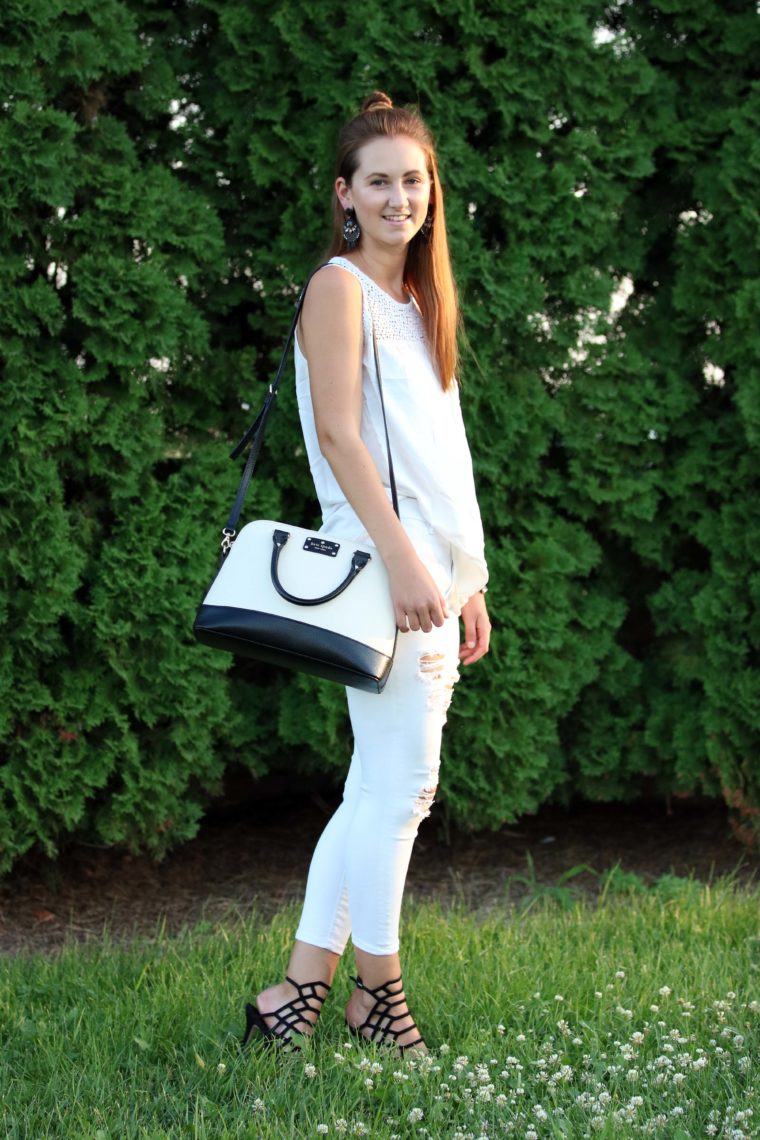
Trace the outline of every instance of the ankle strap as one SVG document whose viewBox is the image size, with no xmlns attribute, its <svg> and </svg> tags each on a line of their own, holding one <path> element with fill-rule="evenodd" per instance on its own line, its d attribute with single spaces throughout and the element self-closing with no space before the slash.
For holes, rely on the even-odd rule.
<svg viewBox="0 0 760 1140">
<path fill-rule="evenodd" d="M 387 996 L 396 996 L 390 988 L 402 983 L 402 976 L 399 977 L 372 989 L 363 982 L 360 976 L 351 976 L 351 980 L 356 984 L 358 988 L 370 994 L 378 1000 L 383 1000 Z M 381 991 L 387 992 L 381 996 Z"/>
<path fill-rule="evenodd" d="M 289 976 L 286 975 L 286 981 L 292 985 L 298 992 L 300 998 L 309 997 L 323 1002 L 326 995 L 331 990 L 331 986 L 323 981 L 319 980 L 303 983 L 299 983 Z M 325 995 L 321 995 L 315 991 L 317 986 L 321 986 L 325 990 Z M 304 993 L 310 989 L 311 993 Z"/>
</svg>

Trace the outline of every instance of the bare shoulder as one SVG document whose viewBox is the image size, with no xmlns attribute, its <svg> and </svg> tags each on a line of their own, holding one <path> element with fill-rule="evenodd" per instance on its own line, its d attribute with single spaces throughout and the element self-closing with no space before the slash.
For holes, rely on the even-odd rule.
<svg viewBox="0 0 760 1140">
<path fill-rule="evenodd" d="M 362 297 L 361 286 L 357 278 L 347 269 L 339 265 L 327 264 L 319 269 L 311 280 L 304 301 L 304 315 L 307 321 L 314 316 L 323 319 L 327 316 L 333 317 L 341 313 L 348 317 L 356 317 L 357 312 L 361 315 Z"/>
<path fill-rule="evenodd" d="M 303 350 L 311 363 L 310 352 L 357 351 L 362 339 L 362 290 L 358 279 L 348 270 L 340 266 L 326 265 L 316 272 L 309 285 L 304 301 L 299 330 Z"/>
</svg>

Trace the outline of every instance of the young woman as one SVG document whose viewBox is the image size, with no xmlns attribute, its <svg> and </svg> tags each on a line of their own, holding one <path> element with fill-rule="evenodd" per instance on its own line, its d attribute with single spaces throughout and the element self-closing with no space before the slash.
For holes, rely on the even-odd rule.
<svg viewBox="0 0 760 1140">
<path fill-rule="evenodd" d="M 381 695 L 346 690 L 355 748 L 342 803 L 322 834 L 313 856 L 302 915 L 285 980 L 264 990 L 248 1007 L 244 1045 L 255 1035 L 286 1045 L 294 1034 L 310 1034 L 350 935 L 359 973 L 345 1011 L 348 1027 L 365 1037 L 422 1053 L 427 1050 L 406 1003 L 399 954 L 398 925 L 405 878 L 418 825 L 429 813 L 437 783 L 442 729 L 460 663 L 469 666 L 488 652 L 490 628 L 483 591 L 487 580 L 482 529 L 456 382 L 458 309 L 447 244 L 442 193 L 432 138 L 417 112 L 394 107 L 386 94 L 374 93 L 340 134 L 330 262 L 313 277 L 306 295 L 295 348 L 297 393 L 304 436 L 326 533 L 374 544 L 387 568 L 400 635 L 390 678 Z M 392 507 L 383 421 L 373 351 L 373 332 L 378 346 L 389 436 L 399 500 L 399 518 Z M 460 646 L 458 616 L 465 627 Z"/>
</svg>

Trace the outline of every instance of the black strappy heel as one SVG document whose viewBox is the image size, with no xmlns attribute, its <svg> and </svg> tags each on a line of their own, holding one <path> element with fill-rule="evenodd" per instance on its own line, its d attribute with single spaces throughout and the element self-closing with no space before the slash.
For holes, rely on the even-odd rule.
<svg viewBox="0 0 760 1140">
<path fill-rule="evenodd" d="M 401 1054 L 425 1044 L 421 1036 L 403 1045 L 399 1044 L 398 1039 L 405 1034 L 412 1032 L 420 1033 L 414 1021 L 404 1029 L 395 1028 L 394 1023 L 406 1019 L 410 1016 L 403 992 L 402 978 L 400 977 L 374 989 L 367 987 L 357 975 L 351 978 L 358 988 L 369 994 L 375 999 L 375 1003 L 362 1024 L 356 1027 L 347 1022 L 351 1032 L 366 1039 L 397 1048 Z M 406 1012 L 396 1013 L 392 1011 L 402 1005 Z M 369 1034 L 362 1033 L 366 1029 L 370 1029 Z"/>
<path fill-rule="evenodd" d="M 322 981 L 299 983 L 289 977 L 285 978 L 298 992 L 298 996 L 270 1013 L 262 1015 L 256 1005 L 246 1004 L 246 1029 L 240 1045 L 245 1048 L 256 1030 L 268 1044 L 289 1048 L 296 1052 L 300 1047 L 292 1041 L 292 1035 L 304 1032 L 309 1033 L 313 1028 L 313 1023 L 303 1016 L 306 1011 L 319 1015 L 323 1003 L 332 986 Z M 265 1018 L 275 1019 L 273 1026 L 267 1025 Z M 324 993 L 320 995 L 318 987 L 323 989 Z"/>
</svg>

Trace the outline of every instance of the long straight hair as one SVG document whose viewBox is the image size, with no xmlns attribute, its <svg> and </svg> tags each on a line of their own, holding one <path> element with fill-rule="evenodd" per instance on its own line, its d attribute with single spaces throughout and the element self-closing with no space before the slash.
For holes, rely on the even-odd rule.
<svg viewBox="0 0 760 1140">
<path fill-rule="evenodd" d="M 457 292 L 452 270 L 446 231 L 444 205 L 434 142 L 428 128 L 416 110 L 394 107 L 389 97 L 382 92 L 375 92 L 364 101 L 361 113 L 344 126 L 339 136 L 335 178 L 342 177 L 349 186 L 359 165 L 359 152 L 362 146 L 378 137 L 409 137 L 419 144 L 425 154 L 428 174 L 431 181 L 430 208 L 433 226 L 427 241 L 419 231 L 408 245 L 404 276 L 405 287 L 415 300 L 420 310 L 437 374 L 445 391 L 455 384 L 458 359 L 458 334 L 461 324 Z M 327 257 L 346 254 L 348 247 L 343 235 L 344 210 L 334 192 L 333 205 L 333 233 Z"/>
</svg>

